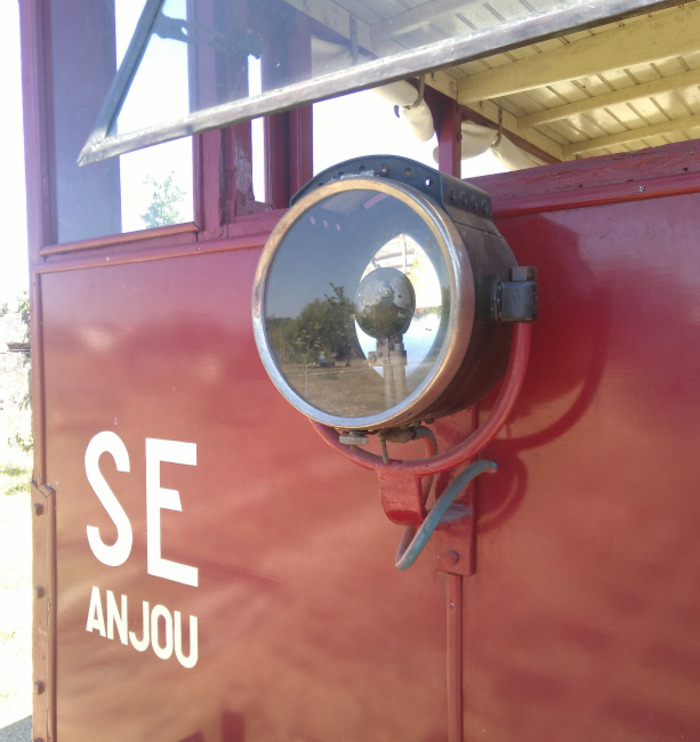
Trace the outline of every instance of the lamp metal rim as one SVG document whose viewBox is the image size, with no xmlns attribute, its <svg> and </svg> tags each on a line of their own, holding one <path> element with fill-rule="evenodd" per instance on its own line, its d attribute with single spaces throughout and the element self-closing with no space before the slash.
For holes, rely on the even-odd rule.
<svg viewBox="0 0 700 742">
<path fill-rule="evenodd" d="M 447 388 L 459 369 L 470 342 L 475 314 L 475 283 L 471 265 L 461 234 L 450 217 L 440 205 L 410 185 L 388 178 L 379 177 L 351 176 L 322 185 L 295 202 L 282 217 L 271 233 L 261 255 L 255 275 L 252 300 L 253 328 L 258 351 L 266 371 L 277 388 L 292 405 L 312 420 L 339 430 L 363 430 L 372 431 L 405 425 L 428 418 L 431 407 Z M 394 197 L 412 209 L 429 227 L 443 256 L 449 277 L 450 301 L 448 324 L 444 342 L 430 372 L 414 391 L 394 406 L 375 414 L 352 417 L 332 414 L 311 404 L 292 388 L 279 368 L 268 342 L 264 314 L 267 281 L 275 255 L 292 226 L 307 212 L 330 197 L 352 190 L 368 190 Z"/>
</svg>

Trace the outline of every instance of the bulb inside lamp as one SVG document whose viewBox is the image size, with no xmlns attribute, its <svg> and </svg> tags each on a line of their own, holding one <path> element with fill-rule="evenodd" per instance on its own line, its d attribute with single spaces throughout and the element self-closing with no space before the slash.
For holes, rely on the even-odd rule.
<svg viewBox="0 0 700 742">
<path fill-rule="evenodd" d="M 363 331 L 375 339 L 390 338 L 403 335 L 409 327 L 412 320 L 416 305 L 415 291 L 409 278 L 396 268 L 379 268 L 369 273 L 360 283 L 356 292 L 354 303 L 356 321 Z"/>
</svg>

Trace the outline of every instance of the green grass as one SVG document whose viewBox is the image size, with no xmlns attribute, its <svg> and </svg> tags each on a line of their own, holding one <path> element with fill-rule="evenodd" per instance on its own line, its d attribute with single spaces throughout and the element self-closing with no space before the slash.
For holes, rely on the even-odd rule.
<svg viewBox="0 0 700 742">
<path fill-rule="evenodd" d="M 0 729 L 31 714 L 31 618 L 32 602 L 31 575 L 32 553 L 31 530 L 30 485 L 31 476 L 30 458 L 18 453 L 15 460 L 0 462 Z"/>
<path fill-rule="evenodd" d="M 30 488 L 31 472 L 28 465 L 18 464 L 5 464 L 0 467 L 0 496 L 22 495 L 21 494 L 29 495 Z"/>
</svg>

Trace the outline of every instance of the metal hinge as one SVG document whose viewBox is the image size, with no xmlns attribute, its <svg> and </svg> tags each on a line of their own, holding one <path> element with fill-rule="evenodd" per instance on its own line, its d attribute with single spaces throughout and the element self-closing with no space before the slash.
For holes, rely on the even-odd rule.
<svg viewBox="0 0 700 742">
<path fill-rule="evenodd" d="M 509 270 L 509 282 L 498 281 L 494 288 L 493 307 L 495 320 L 506 322 L 531 322 L 537 320 L 538 302 L 538 286 L 536 281 L 537 273 L 536 268 L 531 266 L 517 266 Z"/>
</svg>

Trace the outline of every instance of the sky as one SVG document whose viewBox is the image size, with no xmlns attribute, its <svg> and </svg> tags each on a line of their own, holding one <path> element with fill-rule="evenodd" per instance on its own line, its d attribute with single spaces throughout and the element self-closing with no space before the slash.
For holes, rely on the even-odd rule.
<svg viewBox="0 0 700 742">
<path fill-rule="evenodd" d="M 0 200 L 0 220 L 3 238 L 0 247 L 0 304 L 9 303 L 11 307 L 28 288 L 26 225 L 26 205 L 21 86 L 19 15 L 17 0 L 0 0 L 0 98 L 3 102 L 3 113 L 0 119 L 0 165 L 2 169 L 4 186 Z M 364 92 L 316 105 L 314 116 L 316 131 L 328 133 L 329 137 L 317 136 L 314 142 L 314 158 L 317 171 L 351 157 L 369 154 L 409 153 L 412 157 L 433 165 L 431 157 L 436 140 L 417 145 L 405 123 L 395 117 L 392 106 L 369 90 Z M 174 163 L 187 188 L 191 182 L 190 148 L 186 140 L 177 141 L 126 155 L 121 158 L 122 196 L 122 219 L 125 230 L 144 228 L 140 218 L 149 199 L 149 187 L 144 182 L 144 173 L 163 179 Z M 123 33 L 118 34 L 119 55 L 122 54 L 144 0 L 120 0 L 120 10 L 124 19 Z M 469 171 L 474 175 L 488 171 L 476 163 Z"/>
<path fill-rule="evenodd" d="M 17 0 L 1 0 L 0 6 L 0 99 L 3 103 L 3 111 L 0 120 L 0 166 L 3 176 L 0 188 L 0 223 L 2 227 L 2 240 L 0 244 L 0 305 L 8 302 L 11 306 L 28 288 L 28 273 L 26 245 L 26 206 L 24 172 L 24 159 L 18 5 Z"/>
</svg>

